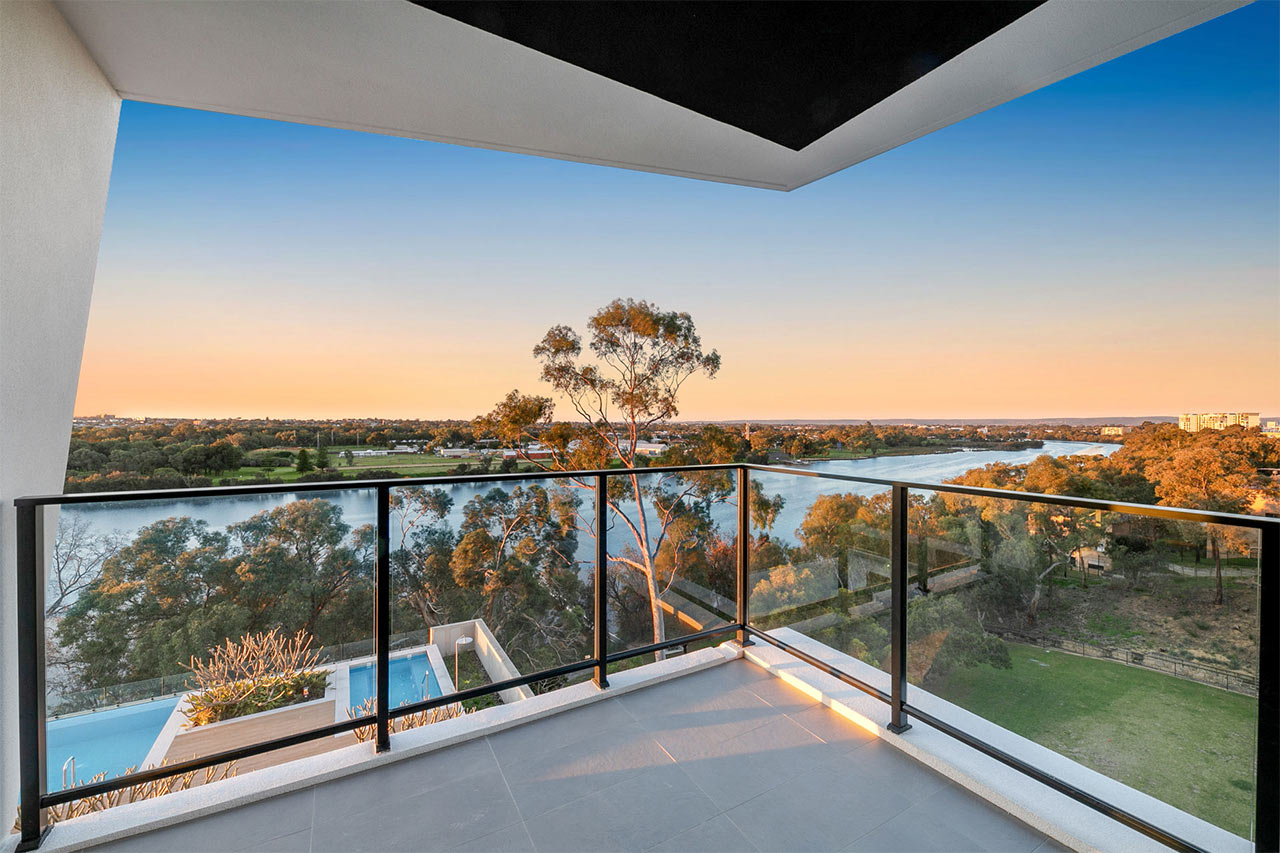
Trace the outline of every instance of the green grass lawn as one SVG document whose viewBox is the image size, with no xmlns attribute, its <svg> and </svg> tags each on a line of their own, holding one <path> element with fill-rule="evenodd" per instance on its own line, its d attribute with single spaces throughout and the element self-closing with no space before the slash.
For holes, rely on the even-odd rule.
<svg viewBox="0 0 1280 853">
<path fill-rule="evenodd" d="M 983 717 L 1118 780 L 1248 839 L 1254 807 L 1253 787 L 1257 700 L 1153 671 L 1010 643 L 1013 670 L 998 670 L 987 665 L 955 671 L 942 685 L 930 685 L 931 691 Z"/>
<path fill-rule="evenodd" d="M 349 466 L 340 455 L 330 454 L 330 465 L 345 476 L 358 479 L 369 470 L 389 470 L 407 476 L 417 477 L 445 475 L 461 463 L 468 463 L 474 469 L 469 473 L 479 473 L 474 470 L 478 458 L 461 459 L 440 457 L 422 454 L 409 454 L 374 457 L 362 457 L 354 459 L 354 464 Z M 213 479 L 219 481 L 225 477 L 240 480 L 249 480 L 264 476 L 281 479 L 286 482 L 294 482 L 300 476 L 293 467 L 278 467 L 269 471 L 260 467 L 242 467 L 234 471 L 227 472 Z M 489 473 L 498 473 L 498 464 L 494 463 Z M 523 470 L 531 468 L 528 464 L 520 466 Z"/>
</svg>

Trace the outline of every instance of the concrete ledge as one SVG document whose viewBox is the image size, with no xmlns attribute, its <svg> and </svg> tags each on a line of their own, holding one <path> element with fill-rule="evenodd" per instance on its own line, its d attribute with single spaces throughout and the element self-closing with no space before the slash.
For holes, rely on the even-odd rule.
<svg viewBox="0 0 1280 853">
<path fill-rule="evenodd" d="M 39 849 L 44 853 L 68 853 L 224 811 L 414 757 L 706 669 L 742 657 L 742 650 L 732 643 L 700 650 L 609 675 L 609 689 L 601 691 L 589 680 L 511 704 L 506 704 L 391 735 L 392 750 L 375 754 L 372 744 L 357 744 L 160 797 L 98 812 L 54 825 Z M 13 833 L 0 843 L 0 853 L 12 853 L 19 837 Z"/>
<path fill-rule="evenodd" d="M 1168 850 L 1163 845 L 989 757 L 919 720 L 911 720 L 911 728 L 899 735 L 888 730 L 889 706 L 775 647 L 759 642 L 745 649 L 745 657 L 870 732 L 1067 847 L 1077 851 L 1114 851 L 1121 853 Z M 930 714 L 1132 814 L 1215 853 L 1250 853 L 1252 843 L 1084 766 L 914 686 L 910 689 L 910 702 Z M 780 628 L 767 633 L 887 693 L 890 688 L 889 674 L 788 628 Z"/>
</svg>

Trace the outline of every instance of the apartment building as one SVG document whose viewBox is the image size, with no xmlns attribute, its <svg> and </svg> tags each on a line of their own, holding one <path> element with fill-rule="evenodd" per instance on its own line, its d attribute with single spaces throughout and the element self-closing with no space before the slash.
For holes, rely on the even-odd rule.
<svg viewBox="0 0 1280 853">
<path fill-rule="evenodd" d="M 1260 426 L 1260 412 L 1230 412 L 1228 413 L 1183 413 L 1179 415 L 1179 428 L 1192 433 L 1205 429 L 1221 430 L 1231 426 L 1242 426 L 1246 428 L 1256 428 Z"/>
</svg>

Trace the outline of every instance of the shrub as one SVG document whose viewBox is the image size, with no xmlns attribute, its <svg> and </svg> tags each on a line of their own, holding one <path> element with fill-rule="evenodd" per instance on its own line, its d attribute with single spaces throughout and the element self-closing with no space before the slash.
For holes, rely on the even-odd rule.
<svg viewBox="0 0 1280 853">
<path fill-rule="evenodd" d="M 398 471 L 391 469 L 370 468 L 358 473 L 358 479 L 395 479 L 404 478 L 406 475 Z"/>
<path fill-rule="evenodd" d="M 454 704 L 405 715 L 389 721 L 389 731 L 395 733 L 461 716 L 472 711 Z M 374 698 L 369 698 L 354 709 L 347 708 L 348 719 L 355 719 L 362 716 L 371 716 L 376 713 Z M 370 741 L 374 738 L 375 726 L 370 725 L 354 728 L 353 733 L 358 743 Z"/>
<path fill-rule="evenodd" d="M 323 696 L 329 672 L 317 668 L 318 654 L 310 648 L 312 638 L 301 630 L 291 638 L 285 638 L 274 629 L 268 632 L 241 637 L 239 641 L 227 640 L 224 646 L 211 649 L 209 660 L 192 659 L 190 667 L 198 689 L 189 696 L 183 711 L 190 728 L 299 703 Z"/>
<path fill-rule="evenodd" d="M 350 479 L 351 478 L 338 471 L 330 469 L 322 471 L 314 471 L 300 475 L 296 481 L 305 483 L 314 482 L 332 482 Z"/>
<path fill-rule="evenodd" d="M 226 764 L 212 766 L 200 771 L 192 771 L 126 787 L 105 793 L 77 799 L 48 808 L 44 810 L 44 821 L 49 827 L 56 823 L 107 809 L 119 805 L 155 798 L 176 791 L 187 790 L 195 784 L 198 774 L 205 785 L 237 775 L 234 761 Z M 88 784 L 105 781 L 106 773 L 99 773 L 91 778 Z M 126 769 L 121 776 L 128 776 L 138 771 L 135 765 Z M 13 832 L 20 831 L 21 815 L 13 824 Z M 160 766 L 165 766 L 169 761 L 163 760 Z"/>
</svg>

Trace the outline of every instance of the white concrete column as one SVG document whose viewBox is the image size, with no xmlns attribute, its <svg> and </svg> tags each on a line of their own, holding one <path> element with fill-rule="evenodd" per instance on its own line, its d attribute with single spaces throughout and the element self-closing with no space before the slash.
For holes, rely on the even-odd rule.
<svg viewBox="0 0 1280 853">
<path fill-rule="evenodd" d="M 119 96 L 50 0 L 0 0 L 0 837 L 6 835 L 17 805 L 16 567 L 14 498 L 24 494 L 61 492 L 66 458 L 120 107 Z"/>
</svg>

